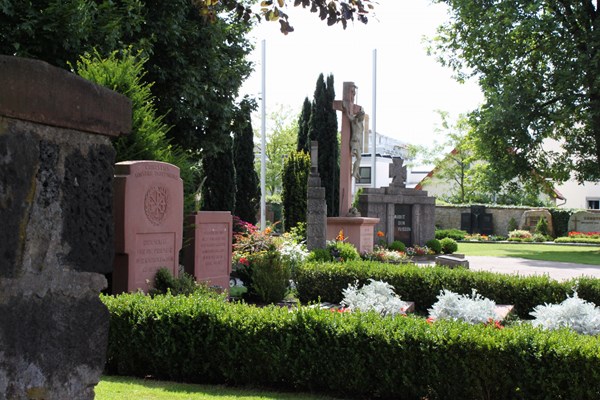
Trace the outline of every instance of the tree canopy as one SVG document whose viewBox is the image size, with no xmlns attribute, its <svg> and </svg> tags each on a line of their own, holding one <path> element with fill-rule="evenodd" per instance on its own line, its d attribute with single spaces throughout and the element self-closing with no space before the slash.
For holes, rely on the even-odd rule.
<svg viewBox="0 0 600 400">
<path fill-rule="evenodd" d="M 292 3 L 292 0 L 263 0 L 259 1 L 243 0 L 193 0 L 200 10 L 201 15 L 213 21 L 217 19 L 221 8 L 235 12 L 238 18 L 247 21 L 254 17 L 258 20 L 279 21 L 281 33 L 287 34 L 295 29 L 290 25 L 288 16 L 285 12 L 287 6 Z M 345 30 L 348 21 L 356 19 L 364 24 L 368 23 L 368 14 L 374 9 L 373 0 L 293 0 L 294 7 L 309 8 L 311 13 L 318 13 L 319 18 L 331 26 L 340 22 Z M 259 3 L 260 7 L 258 11 L 253 10 L 251 6 L 254 3 Z"/>
<path fill-rule="evenodd" d="M 568 179 L 572 170 L 579 181 L 600 179 L 600 14 L 597 1 L 542 0 L 435 0 L 448 4 L 451 10 L 450 21 L 441 26 L 433 47 L 442 63 L 454 69 L 459 80 L 476 76 L 485 96 L 485 103 L 470 115 L 474 128 L 475 143 L 490 165 L 495 175 L 507 181 L 514 177 L 543 181 L 546 177 L 561 181 Z M 549 140 L 557 141 L 563 149 L 553 150 L 548 145 Z"/>
</svg>

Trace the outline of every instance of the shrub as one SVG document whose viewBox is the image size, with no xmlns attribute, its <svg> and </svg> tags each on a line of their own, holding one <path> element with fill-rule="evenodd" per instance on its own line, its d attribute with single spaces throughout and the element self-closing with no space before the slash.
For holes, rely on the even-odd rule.
<svg viewBox="0 0 600 400">
<path fill-rule="evenodd" d="M 193 293 L 198 287 L 193 276 L 185 272 L 181 271 L 176 279 L 168 268 L 161 268 L 155 273 L 154 284 L 154 288 L 151 289 L 149 294 L 153 296 L 160 294 L 165 294 L 169 292 L 174 295 L 178 295 L 180 294 L 185 295 Z"/>
<path fill-rule="evenodd" d="M 324 262 L 328 262 L 333 261 L 332 255 L 328 249 L 324 249 L 318 248 L 312 250 L 307 259 L 307 261 Z"/>
<path fill-rule="evenodd" d="M 350 243 L 345 242 L 341 241 L 331 241 L 327 243 L 327 248 L 334 260 L 339 261 L 345 261 L 358 260 L 360 259 L 360 255 L 355 247 Z"/>
<path fill-rule="evenodd" d="M 550 234 L 548 226 L 548 223 L 545 217 L 541 217 L 537 224 L 536 225 L 534 233 L 539 234 L 543 236 L 549 236 Z"/>
<path fill-rule="evenodd" d="M 548 237 L 540 233 L 534 233 L 531 239 L 535 242 L 544 242 L 548 240 Z"/>
<path fill-rule="evenodd" d="M 393 241 L 393 242 L 389 244 L 388 248 L 391 250 L 401 252 L 406 252 L 406 247 L 404 243 L 400 241 Z"/>
<path fill-rule="evenodd" d="M 436 239 L 432 239 L 426 242 L 426 246 L 430 249 L 436 254 L 440 254 L 442 251 L 442 246 L 440 241 Z"/>
<path fill-rule="evenodd" d="M 326 392 L 341 398 L 474 399 L 596 399 L 600 397 L 598 339 L 566 331 L 543 331 L 528 324 L 516 325 L 498 331 L 487 326 L 440 320 L 431 325 L 419 317 L 382 317 L 374 313 L 334 313 L 316 308 L 301 307 L 291 312 L 286 308 L 272 307 L 259 308 L 196 296 L 157 296 L 152 299 L 139 293 L 116 296 L 100 296 L 110 313 L 109 341 L 107 355 L 107 373 L 198 383 L 283 387 L 297 391 Z"/>
<path fill-rule="evenodd" d="M 386 282 L 369 279 L 369 283 L 359 288 L 357 284 L 348 286 L 343 292 L 344 297 L 341 302 L 341 305 L 346 307 L 352 311 L 375 311 L 383 316 L 399 314 L 406 314 L 405 310 L 408 304 L 400 299 L 394 292 L 393 287 Z"/>
<path fill-rule="evenodd" d="M 560 304 L 549 304 L 537 306 L 531 314 L 535 319 L 531 322 L 535 326 L 540 326 L 546 329 L 553 330 L 563 328 L 569 328 L 581 334 L 596 335 L 600 333 L 600 309 L 593 304 L 580 299 L 575 292 L 574 297 L 569 297 Z"/>
<path fill-rule="evenodd" d="M 507 225 L 507 231 L 509 232 L 514 231 L 518 229 L 518 224 L 514 217 L 511 217 Z"/>
<path fill-rule="evenodd" d="M 600 245 L 600 239 L 588 238 L 581 238 L 565 237 L 555 238 L 554 242 L 559 243 L 579 243 L 596 244 Z"/>
<path fill-rule="evenodd" d="M 442 290 L 438 296 L 436 303 L 434 303 L 429 311 L 430 316 L 437 319 L 448 319 L 461 320 L 472 324 L 479 323 L 485 323 L 496 318 L 495 311 L 496 303 L 491 300 L 479 295 L 475 289 L 473 289 L 472 295 L 461 295 L 448 290 Z"/>
<path fill-rule="evenodd" d="M 411 264 L 397 265 L 368 261 L 345 262 L 343 269 L 336 263 L 306 263 L 298 267 L 296 278 L 296 287 L 299 298 L 303 303 L 318 301 L 340 303 L 343 297 L 342 292 L 350 284 L 366 284 L 370 278 L 387 282 L 395 288 L 395 292 L 403 299 L 414 302 L 417 312 L 425 313 L 437 300 L 437 296 L 442 289 L 461 294 L 470 294 L 472 289 L 499 304 L 511 304 L 515 306 L 515 313 L 522 318 L 531 318 L 530 313 L 536 305 L 547 303 L 558 303 L 565 299 L 567 295 L 573 292 L 573 287 L 577 286 L 579 295 L 587 300 L 600 302 L 600 284 L 594 284 L 595 280 L 570 281 L 561 283 L 546 276 L 518 276 L 464 269 L 450 269 L 443 267 L 421 267 Z"/>
<path fill-rule="evenodd" d="M 251 292 L 256 293 L 260 300 L 267 303 L 274 303 L 283 300 L 288 290 L 291 276 L 291 271 L 288 263 L 284 262 L 279 252 L 274 250 L 252 253 L 248 257 L 252 270 L 252 283 L 250 289 Z"/>
<path fill-rule="evenodd" d="M 448 237 L 455 240 L 459 241 L 460 240 L 464 240 L 464 239 L 467 234 L 467 232 L 462 230 L 454 229 L 440 229 L 435 231 L 435 238 L 439 240 Z"/>
<path fill-rule="evenodd" d="M 566 236 L 568 232 L 568 222 L 572 214 L 578 210 L 573 209 L 555 208 L 550 208 L 549 210 L 552 216 L 553 225 L 555 237 L 559 237 Z"/>
<path fill-rule="evenodd" d="M 440 242 L 442 248 L 442 252 L 445 254 L 451 254 L 456 252 L 458 248 L 458 244 L 455 240 L 448 237 L 443 239 Z"/>
</svg>

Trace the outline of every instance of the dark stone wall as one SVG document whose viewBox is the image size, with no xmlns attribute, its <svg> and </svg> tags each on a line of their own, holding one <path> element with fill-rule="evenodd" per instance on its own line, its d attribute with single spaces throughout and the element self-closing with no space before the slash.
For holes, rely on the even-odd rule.
<svg viewBox="0 0 600 400">
<path fill-rule="evenodd" d="M 42 62 L 0 55 L 0 399 L 36 399 L 53 400 L 94 398 L 94 389 L 104 368 L 108 335 L 109 314 L 98 295 L 107 284 L 104 274 L 112 270 L 114 249 L 113 239 L 112 188 L 114 153 L 110 138 L 131 126 L 131 107 L 127 98 Z"/>
</svg>

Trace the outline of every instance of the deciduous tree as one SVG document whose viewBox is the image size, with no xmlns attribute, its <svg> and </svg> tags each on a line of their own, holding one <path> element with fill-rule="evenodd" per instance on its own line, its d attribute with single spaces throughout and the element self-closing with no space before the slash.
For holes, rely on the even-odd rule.
<svg viewBox="0 0 600 400">
<path fill-rule="evenodd" d="M 579 181 L 600 179 L 600 12 L 597 1 L 543 0 L 435 0 L 448 4 L 451 10 L 451 20 L 439 28 L 439 34 L 434 46 L 441 62 L 455 69 L 459 80 L 473 76 L 478 79 L 485 96 L 485 104 L 471 115 L 476 143 L 495 174 L 507 180 L 514 177 L 542 181 L 549 176 L 559 181 L 567 179 L 573 169 Z M 550 151 L 546 139 L 558 140 L 564 151 Z"/>
</svg>

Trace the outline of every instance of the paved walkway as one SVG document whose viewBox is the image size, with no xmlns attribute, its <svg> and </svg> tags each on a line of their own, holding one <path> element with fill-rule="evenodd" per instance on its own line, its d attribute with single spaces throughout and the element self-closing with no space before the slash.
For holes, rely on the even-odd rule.
<svg viewBox="0 0 600 400">
<path fill-rule="evenodd" d="M 548 275 L 552 278 L 560 281 L 582 276 L 581 275 L 600 278 L 600 265 L 594 265 L 532 260 L 519 258 L 505 257 L 475 256 L 468 256 L 470 270 L 484 270 L 501 273 L 525 275 Z"/>
</svg>

